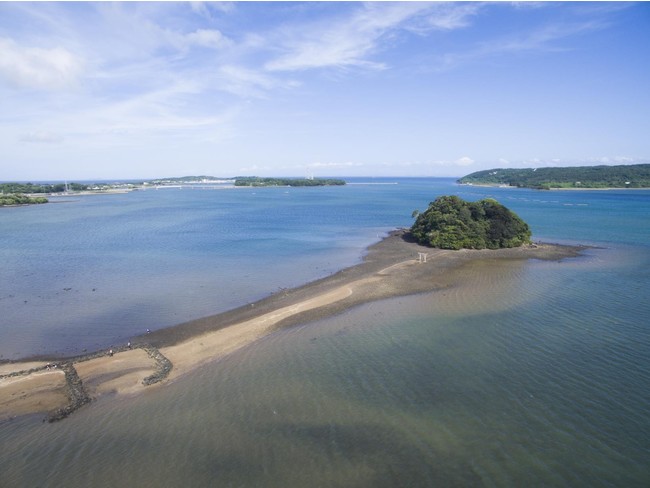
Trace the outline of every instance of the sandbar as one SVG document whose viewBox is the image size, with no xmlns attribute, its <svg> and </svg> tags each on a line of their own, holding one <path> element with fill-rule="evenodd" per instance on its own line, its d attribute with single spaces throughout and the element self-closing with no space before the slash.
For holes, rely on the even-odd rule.
<svg viewBox="0 0 650 488">
<path fill-rule="evenodd" d="M 24 360 L 0 364 L 0 421 L 27 414 L 52 412 L 74 403 L 81 387 L 82 394 L 93 400 L 107 394 L 132 395 L 166 384 L 205 364 L 219 359 L 281 328 L 305 323 L 337 314 L 356 305 L 386 298 L 440 290 L 458 285 L 463 267 L 484 260 L 524 260 L 528 259 L 557 260 L 579 256 L 586 247 L 551 244 L 538 244 L 509 249 L 449 251 L 429 248 L 410 241 L 406 232 L 400 229 L 369 247 L 361 263 L 324 278 L 293 289 L 282 290 L 263 299 L 227 312 L 188 322 L 133 338 L 128 346 L 71 358 L 52 358 L 52 363 L 64 366 L 78 376 L 75 385 L 70 385 L 69 375 L 48 366 L 49 361 Z"/>
</svg>

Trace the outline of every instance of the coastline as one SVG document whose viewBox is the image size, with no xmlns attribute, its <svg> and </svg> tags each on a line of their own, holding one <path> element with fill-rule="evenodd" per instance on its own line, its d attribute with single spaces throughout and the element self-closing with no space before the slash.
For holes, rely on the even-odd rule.
<svg viewBox="0 0 650 488">
<path fill-rule="evenodd" d="M 131 339 L 131 345 L 71 358 L 29 358 L 0 364 L 0 421 L 28 414 L 49 413 L 47 420 L 59 420 L 90 401 L 107 394 L 128 395 L 138 394 L 176 380 L 194 369 L 223 357 L 283 327 L 287 327 L 334 315 L 359 304 L 386 298 L 440 290 L 459 285 L 459 269 L 487 259 L 525 260 L 530 259 L 557 260 L 579 256 L 584 247 L 546 244 L 499 250 L 470 250 L 450 251 L 430 248 L 405 240 L 405 231 L 396 231 L 369 248 L 362 262 L 331 275 L 296 288 L 284 290 L 258 301 L 227 312 L 180 324 Z M 419 260 L 418 253 L 426 253 L 426 262 Z"/>
</svg>

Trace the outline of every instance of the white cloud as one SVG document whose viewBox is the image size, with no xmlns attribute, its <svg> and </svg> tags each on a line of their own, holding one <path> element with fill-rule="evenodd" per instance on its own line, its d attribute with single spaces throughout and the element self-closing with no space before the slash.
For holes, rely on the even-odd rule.
<svg viewBox="0 0 650 488">
<path fill-rule="evenodd" d="M 383 43 L 392 41 L 394 34 L 401 29 L 414 32 L 423 33 L 437 29 L 450 30 L 465 26 L 467 17 L 476 11 L 476 6 L 440 5 L 417 2 L 398 2 L 394 3 L 371 3 L 365 4 L 348 17 L 286 27 L 278 33 L 280 37 L 278 45 L 283 54 L 266 64 L 266 68 L 272 71 L 287 71 L 326 67 L 342 67 L 353 66 L 378 70 L 387 67 L 384 63 L 373 61 L 368 58 L 382 47 Z"/>
<path fill-rule="evenodd" d="M 311 163 L 306 166 L 309 168 L 332 168 L 351 167 L 355 167 L 364 166 L 364 164 L 360 162 L 314 162 L 316 163 Z"/>
<path fill-rule="evenodd" d="M 226 37 L 218 30 L 213 30 L 199 29 L 185 37 L 189 44 L 208 48 L 219 49 L 227 47 L 231 45 L 232 41 Z"/>
<path fill-rule="evenodd" d="M 434 11 L 424 19 L 423 25 L 425 32 L 432 29 L 441 30 L 453 30 L 465 27 L 469 25 L 469 18 L 479 12 L 480 4 L 465 4 L 441 3 L 436 5 Z"/>
<path fill-rule="evenodd" d="M 234 10 L 235 6 L 234 2 L 223 1 L 225 2 L 215 1 L 208 2 L 196 1 L 189 2 L 192 11 L 208 19 L 212 20 L 213 16 L 211 10 L 215 10 L 226 13 Z"/>
<path fill-rule="evenodd" d="M 468 166 L 473 164 L 474 160 L 469 157 L 465 156 L 456 160 L 454 163 L 459 166 Z"/>
<path fill-rule="evenodd" d="M 624 20 L 595 14 L 583 14 L 584 7 L 548 7 L 542 16 L 484 3 L 373 2 L 369 3 L 229 4 L 144 2 L 72 4 L 11 2 L 0 5 L 0 91 L 3 119 L 0 124 L 3 153 L 15 160 L 45 161 L 58 157 L 75 161 L 94 157 L 126 161 L 199 159 L 228 162 L 234 173 L 239 165 L 266 164 L 276 147 L 281 154 L 271 166 L 251 169 L 272 173 L 290 163 L 317 173 L 461 174 L 467 167 L 600 164 L 618 164 L 640 161 L 614 156 L 626 151 L 643 153 L 647 147 L 622 131 L 641 133 L 645 119 L 638 113 L 611 126 L 614 142 L 598 145 L 602 141 L 591 137 L 588 150 L 597 156 L 587 160 L 580 137 L 562 139 L 554 150 L 564 160 L 551 160 L 543 143 L 514 141 L 523 129 L 510 125 L 527 107 L 503 104 L 503 133 L 475 132 L 470 149 L 455 127 L 469 128 L 453 115 L 456 98 L 472 109 L 473 126 L 492 118 L 483 103 L 473 104 L 473 97 L 494 88 L 496 100 L 542 100 L 558 88 L 551 81 L 561 75 L 551 69 L 548 92 L 539 82 L 540 98 L 526 98 L 528 73 L 522 73 L 520 98 L 503 92 L 510 83 L 495 84 L 520 68 L 511 58 L 530 59 L 530 54 L 545 53 L 572 48 L 575 38 Z M 447 47 L 451 46 L 446 67 L 497 60 L 504 71 L 491 71 L 492 81 L 467 80 L 468 92 L 448 77 L 420 69 Z M 432 138 L 419 137 L 441 128 L 432 152 Z M 467 30 L 480 14 L 485 14 L 484 24 Z M 621 66 L 642 58 L 639 49 L 635 57 L 621 61 Z M 287 135 L 295 135 L 296 144 L 282 145 Z M 558 116 L 575 107 L 557 105 Z M 574 80 L 568 78 L 561 83 L 572 89 Z M 595 35 L 597 46 L 607 38 Z M 609 61 L 610 52 L 603 54 L 603 64 Z M 528 155 L 545 159 L 524 161 Z M 462 153 L 469 149 L 476 161 Z M 511 146 L 511 153 L 503 152 L 503 146 Z M 583 102 L 577 96 L 575 109 Z"/>
<path fill-rule="evenodd" d="M 83 64 L 82 60 L 67 50 L 60 47 L 48 48 L 31 47 L 21 46 L 11 39 L 5 38 L 0 38 L 0 77 L 5 79 L 15 86 L 22 88 L 36 88 L 50 90 L 62 89 L 75 84 L 81 75 Z"/>
</svg>

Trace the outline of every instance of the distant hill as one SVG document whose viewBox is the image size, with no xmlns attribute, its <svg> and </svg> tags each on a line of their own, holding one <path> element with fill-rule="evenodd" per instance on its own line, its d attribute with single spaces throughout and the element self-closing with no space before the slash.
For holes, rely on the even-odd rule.
<svg viewBox="0 0 650 488">
<path fill-rule="evenodd" d="M 512 169 L 493 169 L 475 172 L 461 178 L 457 181 L 462 184 L 493 185 L 502 185 L 540 189 L 565 188 L 650 188 L 650 164 L 632 165 L 567 167 Z"/>
</svg>

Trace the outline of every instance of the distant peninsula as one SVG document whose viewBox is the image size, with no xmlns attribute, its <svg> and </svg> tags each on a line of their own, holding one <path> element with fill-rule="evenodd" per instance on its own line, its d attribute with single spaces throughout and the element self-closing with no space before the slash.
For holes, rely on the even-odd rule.
<svg viewBox="0 0 650 488">
<path fill-rule="evenodd" d="M 303 187 L 326 186 L 338 186 L 347 184 L 343 179 L 299 178 L 280 178 L 244 177 L 226 178 L 202 175 L 198 176 L 171 177 L 146 180 L 133 180 L 109 182 L 87 183 L 42 183 L 20 182 L 0 182 L 0 206 L 11 206 L 37 204 L 49 202 L 44 196 L 62 196 L 88 194 L 124 193 L 136 190 L 167 188 L 217 188 L 225 186 L 246 187 Z"/>
<path fill-rule="evenodd" d="M 587 189 L 650 188 L 650 164 L 638 164 L 634 165 L 565 167 L 528 168 L 522 169 L 506 169 L 500 168 L 475 172 L 456 180 L 461 184 L 507 186 L 549 190 L 550 189 Z"/>
</svg>

